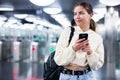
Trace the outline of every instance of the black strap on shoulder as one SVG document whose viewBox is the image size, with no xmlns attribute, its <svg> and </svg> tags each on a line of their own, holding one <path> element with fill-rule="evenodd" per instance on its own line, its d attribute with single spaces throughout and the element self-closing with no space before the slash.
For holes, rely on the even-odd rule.
<svg viewBox="0 0 120 80">
<path fill-rule="evenodd" d="M 74 28 L 73 26 L 70 26 L 71 30 L 69 38 L 69 42 L 68 45 L 69 45 L 74 34 L 75 29 Z"/>
</svg>

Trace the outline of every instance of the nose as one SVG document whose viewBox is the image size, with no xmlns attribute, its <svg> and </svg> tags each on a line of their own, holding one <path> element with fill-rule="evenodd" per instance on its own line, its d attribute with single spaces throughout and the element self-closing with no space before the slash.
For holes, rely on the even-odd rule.
<svg viewBox="0 0 120 80">
<path fill-rule="evenodd" d="M 77 13 L 75 18 L 77 19 L 80 19 L 80 15 L 78 14 Z"/>
</svg>

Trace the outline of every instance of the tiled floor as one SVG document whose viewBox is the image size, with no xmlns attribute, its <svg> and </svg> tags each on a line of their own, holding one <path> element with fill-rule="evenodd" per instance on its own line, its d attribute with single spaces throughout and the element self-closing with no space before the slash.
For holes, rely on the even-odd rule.
<svg viewBox="0 0 120 80">
<path fill-rule="evenodd" d="M 43 80 L 43 64 L 41 63 L 36 63 L 34 62 L 35 63 L 29 62 L 30 63 L 26 62 L 19 62 L 15 63 L 11 62 L 0 62 L 0 80 Z M 115 76 L 117 77 L 114 77 L 107 75 L 107 72 L 108 68 L 107 70 L 105 65 L 103 68 L 97 71 L 95 71 L 96 79 L 97 80 L 120 80 L 119 74 L 120 76 L 120 70 L 116 70 L 116 74 Z"/>
</svg>

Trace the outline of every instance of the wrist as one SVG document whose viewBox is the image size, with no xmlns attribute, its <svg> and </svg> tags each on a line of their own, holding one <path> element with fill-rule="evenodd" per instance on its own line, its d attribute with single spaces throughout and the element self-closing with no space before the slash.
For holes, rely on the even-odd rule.
<svg viewBox="0 0 120 80">
<path fill-rule="evenodd" d="M 91 55 L 92 53 L 92 51 L 88 52 L 87 51 L 87 55 Z"/>
<path fill-rule="evenodd" d="M 75 52 L 77 51 L 75 47 L 73 45 L 72 48 Z"/>
<path fill-rule="evenodd" d="M 90 55 L 92 53 L 88 52 L 87 55 Z"/>
</svg>

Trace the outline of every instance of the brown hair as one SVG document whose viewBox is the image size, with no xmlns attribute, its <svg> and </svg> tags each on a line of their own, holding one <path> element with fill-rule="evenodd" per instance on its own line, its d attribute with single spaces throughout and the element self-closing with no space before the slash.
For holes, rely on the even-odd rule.
<svg viewBox="0 0 120 80">
<path fill-rule="evenodd" d="M 93 13 L 93 10 L 92 5 L 86 2 L 77 2 L 74 7 L 74 8 L 78 6 L 82 6 L 88 13 L 89 14 Z M 90 29 L 93 29 L 91 30 L 96 31 L 96 24 L 94 20 L 92 18 L 90 21 Z"/>
<path fill-rule="evenodd" d="M 71 25 L 73 26 L 77 25 L 76 24 L 74 19 L 71 20 Z"/>
</svg>

